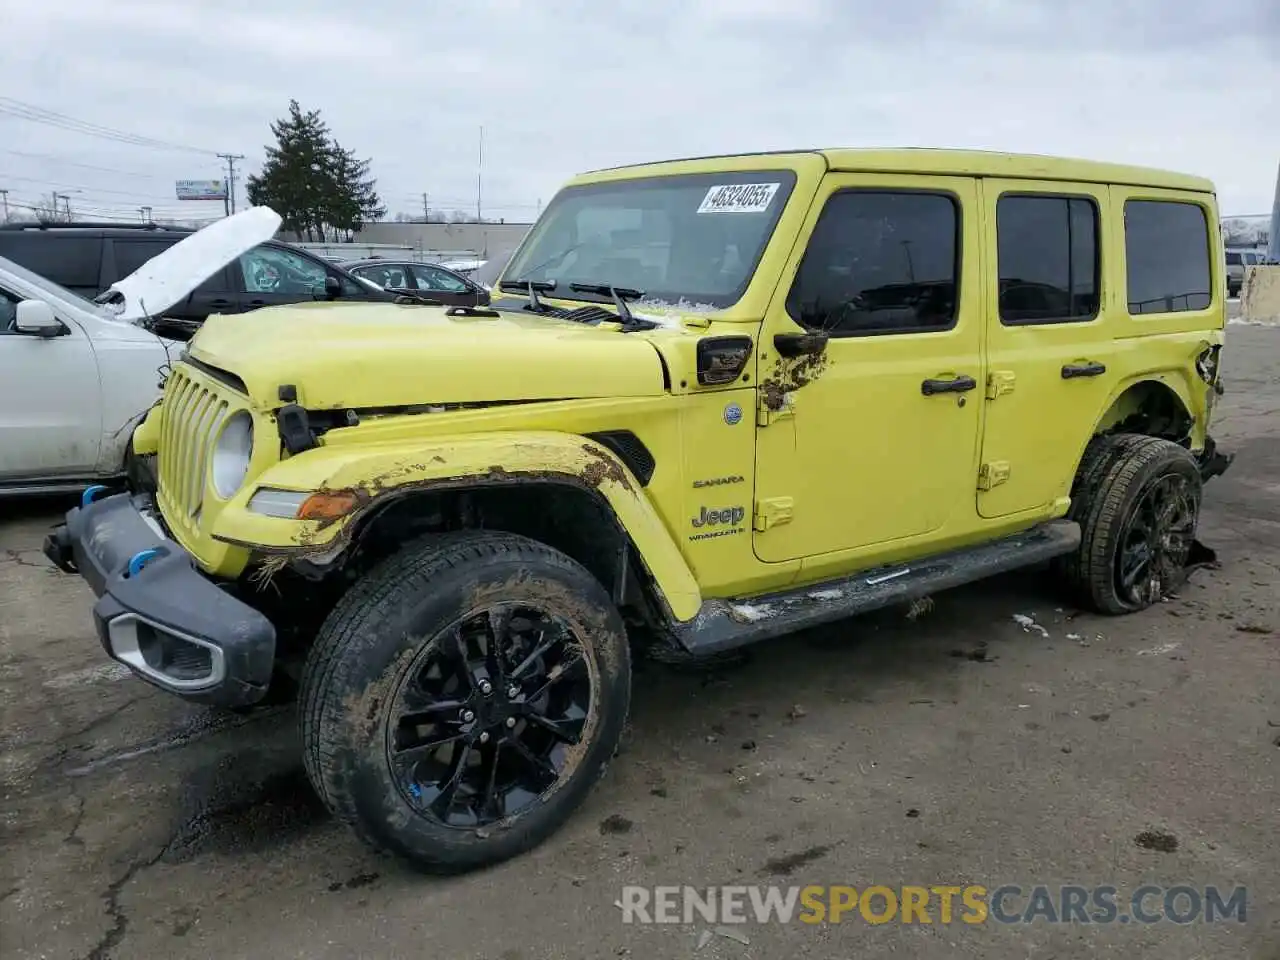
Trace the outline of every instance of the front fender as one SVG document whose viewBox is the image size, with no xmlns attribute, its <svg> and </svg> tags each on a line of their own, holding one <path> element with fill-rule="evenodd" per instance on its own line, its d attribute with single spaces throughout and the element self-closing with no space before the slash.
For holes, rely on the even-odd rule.
<svg viewBox="0 0 1280 960">
<path fill-rule="evenodd" d="M 213 536 L 222 541 L 278 553 L 326 553 L 343 548 L 357 519 L 392 497 L 411 491 L 540 481 L 572 484 L 594 492 L 604 500 L 637 549 L 675 619 L 691 620 L 703 601 L 694 575 L 635 477 L 612 453 L 580 436 L 554 432 L 488 433 L 420 441 L 388 443 L 333 443 L 287 459 L 261 473 L 237 495 L 219 517 Z M 253 492 L 262 487 L 304 492 L 352 492 L 357 505 L 351 513 L 335 521 L 281 519 L 260 515 L 247 508 Z"/>
</svg>

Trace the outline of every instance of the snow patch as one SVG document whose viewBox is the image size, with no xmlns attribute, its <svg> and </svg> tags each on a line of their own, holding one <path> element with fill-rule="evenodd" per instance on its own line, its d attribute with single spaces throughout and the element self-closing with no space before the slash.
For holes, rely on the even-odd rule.
<svg viewBox="0 0 1280 960">
<path fill-rule="evenodd" d="M 1138 651 L 1138 656 L 1157 656 L 1169 653 L 1177 649 L 1182 645 L 1181 642 L 1168 642 L 1170 643 L 1161 644 L 1154 647 Z"/>
<path fill-rule="evenodd" d="M 767 618 L 772 615 L 772 611 L 768 607 L 745 604 L 734 604 L 729 607 L 735 616 L 747 622 L 757 622 Z"/>
<path fill-rule="evenodd" d="M 1037 623 L 1033 617 L 1023 614 L 1013 614 L 1012 619 L 1022 627 L 1023 631 L 1029 633 L 1034 631 L 1039 633 L 1047 639 L 1050 635 L 1047 629 Z"/>
<path fill-rule="evenodd" d="M 828 589 L 811 592 L 809 595 L 810 599 L 829 601 L 834 600 L 838 600 L 844 597 L 844 591 L 836 589 Z"/>
</svg>

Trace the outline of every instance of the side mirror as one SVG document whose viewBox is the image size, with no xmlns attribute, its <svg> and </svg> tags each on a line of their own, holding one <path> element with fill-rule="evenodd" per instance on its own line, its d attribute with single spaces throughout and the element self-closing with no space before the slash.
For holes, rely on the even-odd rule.
<svg viewBox="0 0 1280 960">
<path fill-rule="evenodd" d="M 17 303 L 14 326 L 17 332 L 44 338 L 51 338 L 66 334 L 69 330 L 55 317 L 52 307 L 45 301 L 28 299 Z"/>
<path fill-rule="evenodd" d="M 324 291 L 326 298 L 333 299 L 340 297 L 343 289 L 341 281 L 338 277 L 331 274 L 327 274 L 324 283 Z"/>
</svg>

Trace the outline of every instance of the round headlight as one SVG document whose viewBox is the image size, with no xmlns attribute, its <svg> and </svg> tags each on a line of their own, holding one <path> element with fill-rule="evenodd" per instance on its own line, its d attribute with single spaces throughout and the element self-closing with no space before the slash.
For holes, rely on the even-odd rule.
<svg viewBox="0 0 1280 960">
<path fill-rule="evenodd" d="M 220 498 L 227 499 L 234 495 L 243 483 L 249 467 L 253 443 L 253 423 L 251 415 L 245 411 L 238 411 L 226 421 L 215 443 L 212 453 L 211 473 L 214 490 Z"/>
</svg>

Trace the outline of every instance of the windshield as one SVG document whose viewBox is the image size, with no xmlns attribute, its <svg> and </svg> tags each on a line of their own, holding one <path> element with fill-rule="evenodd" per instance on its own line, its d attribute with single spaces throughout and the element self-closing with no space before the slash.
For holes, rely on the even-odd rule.
<svg viewBox="0 0 1280 960">
<path fill-rule="evenodd" d="M 503 272 L 503 281 L 555 281 L 555 298 L 595 299 L 569 288 L 572 283 L 604 284 L 643 291 L 645 299 L 728 307 L 742 296 L 793 188 L 796 176 L 791 171 L 755 171 L 658 177 L 569 187 L 556 196 L 531 234 Z"/>
<path fill-rule="evenodd" d="M 32 298 L 55 302 L 83 311 L 88 311 L 109 319 L 115 319 L 110 311 L 98 305 L 6 258 L 0 256 L 0 269 L 6 271 L 21 283 L 33 289 L 29 291 L 20 290 L 14 291 L 23 296 L 34 295 Z"/>
</svg>

